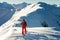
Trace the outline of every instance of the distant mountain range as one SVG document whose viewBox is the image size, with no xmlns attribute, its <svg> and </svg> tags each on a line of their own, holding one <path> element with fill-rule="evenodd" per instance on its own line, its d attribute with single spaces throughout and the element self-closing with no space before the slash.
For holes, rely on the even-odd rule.
<svg viewBox="0 0 60 40">
<path fill-rule="evenodd" d="M 21 21 L 21 19 L 26 19 L 28 25 L 26 26 L 33 27 L 48 26 L 55 27 L 60 27 L 60 5 L 58 8 L 56 4 L 52 5 L 42 2 L 39 2 L 32 6 L 32 8 L 34 8 L 35 6 L 35 9 L 37 5 L 40 5 L 38 6 L 42 8 L 37 9 L 34 11 L 30 13 L 26 16 L 23 16 L 18 20 Z M 0 26 L 4 23 L 8 21 L 16 11 L 17 9 L 17 11 L 21 11 L 21 9 L 23 9 L 28 6 L 33 4 L 29 4 L 24 2 L 20 4 L 14 4 L 12 5 L 5 2 L 2 3 L 0 3 Z M 16 24 L 16 26 L 22 26 L 20 24 Z M 34 9 L 33 9 L 33 10 L 34 10 Z"/>
<path fill-rule="evenodd" d="M 60 27 L 60 7 L 56 7 L 58 6 L 54 4 L 55 5 L 51 5 L 43 2 L 39 2 L 32 7 L 32 8 L 35 7 L 38 3 L 41 8 L 42 6 L 42 9 L 35 9 L 37 10 L 30 13 L 26 16 L 22 16 L 21 19 L 26 19 L 28 25 L 26 26 L 33 27 L 38 27 L 42 26 L 46 27 L 44 26 L 56 27 Z"/>
<path fill-rule="evenodd" d="M 19 11 L 29 5 L 27 4 L 29 3 L 24 2 L 23 3 L 17 4 L 13 4 L 13 5 L 17 11 Z"/>
</svg>

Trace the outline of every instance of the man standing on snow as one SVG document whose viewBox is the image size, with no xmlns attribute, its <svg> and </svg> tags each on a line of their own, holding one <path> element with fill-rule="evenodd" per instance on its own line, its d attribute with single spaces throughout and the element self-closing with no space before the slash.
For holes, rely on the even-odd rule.
<svg viewBox="0 0 60 40">
<path fill-rule="evenodd" d="M 27 24 L 25 20 L 24 18 L 21 24 L 22 26 L 22 35 L 25 35 L 26 33 L 26 28 Z"/>
</svg>

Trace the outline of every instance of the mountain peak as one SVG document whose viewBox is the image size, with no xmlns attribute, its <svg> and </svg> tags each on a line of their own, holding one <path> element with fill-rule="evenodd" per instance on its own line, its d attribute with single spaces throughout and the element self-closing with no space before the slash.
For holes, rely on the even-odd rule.
<svg viewBox="0 0 60 40">
<path fill-rule="evenodd" d="M 14 4 L 14 6 L 17 10 L 18 11 L 19 11 L 24 8 L 28 5 L 26 2 L 25 2 L 18 4 Z"/>
<path fill-rule="evenodd" d="M 38 2 L 38 4 L 47 4 L 44 2 Z"/>
</svg>

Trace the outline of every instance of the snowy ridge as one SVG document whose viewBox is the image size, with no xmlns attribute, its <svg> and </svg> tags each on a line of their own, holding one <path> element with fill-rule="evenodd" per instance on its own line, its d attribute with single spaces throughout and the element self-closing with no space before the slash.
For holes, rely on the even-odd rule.
<svg viewBox="0 0 60 40">
<path fill-rule="evenodd" d="M 40 8 L 39 5 L 35 5 L 35 4 L 33 4 L 26 7 L 26 8 L 23 9 L 20 11 L 14 14 L 12 18 L 1 26 L 1 29 L 0 29 L 0 34 L 4 34 L 4 35 L 2 35 L 0 37 L 1 40 L 4 40 L 5 38 L 9 37 L 12 33 L 13 30 L 12 30 L 12 27 L 14 25 L 15 21 L 17 21 L 21 16 L 27 16 L 27 14 L 29 14 L 31 12 L 35 11 L 36 10 Z M 6 28 L 8 28 L 8 32 Z M 35 5 L 34 8 L 33 5 Z M 5 32 L 7 33 L 5 34 Z M 10 31 L 11 30 L 11 31 Z M 4 32 L 3 32 L 4 31 Z M 6 31 L 7 31 L 7 32 Z M 2 37 L 2 38 L 1 37 Z"/>
</svg>

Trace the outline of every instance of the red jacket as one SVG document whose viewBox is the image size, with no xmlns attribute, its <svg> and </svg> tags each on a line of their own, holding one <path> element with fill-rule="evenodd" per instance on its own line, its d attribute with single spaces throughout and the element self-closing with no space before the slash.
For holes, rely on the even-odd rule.
<svg viewBox="0 0 60 40">
<path fill-rule="evenodd" d="M 22 21 L 21 25 L 23 26 L 27 26 L 27 25 L 26 21 Z"/>
</svg>

